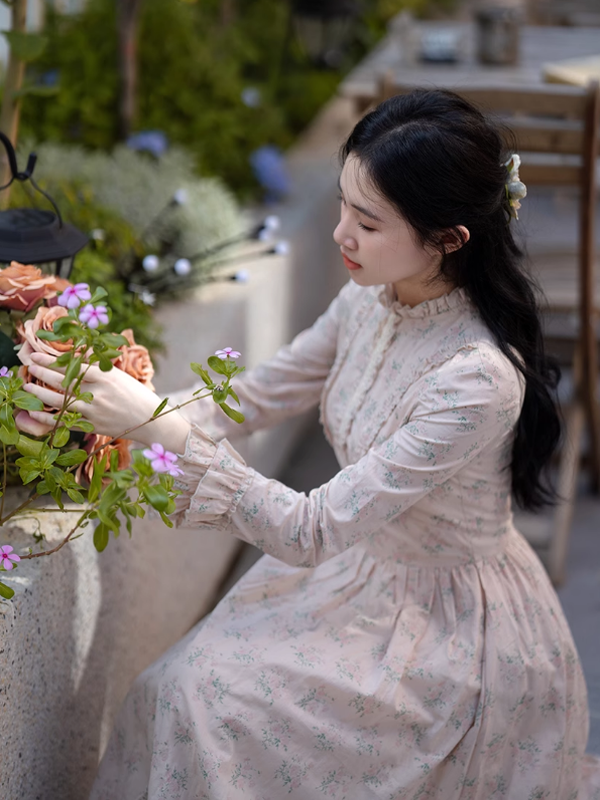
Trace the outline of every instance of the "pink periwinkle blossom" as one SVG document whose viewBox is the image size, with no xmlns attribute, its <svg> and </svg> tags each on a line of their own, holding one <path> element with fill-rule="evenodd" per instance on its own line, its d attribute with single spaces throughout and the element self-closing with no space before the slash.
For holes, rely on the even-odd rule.
<svg viewBox="0 0 600 800">
<path fill-rule="evenodd" d="M 143 451 L 143 455 L 151 461 L 151 465 L 155 472 L 162 473 L 167 473 L 174 477 L 184 474 L 182 470 L 176 466 L 177 456 L 173 453 L 164 449 L 160 443 L 153 443 L 151 447 Z"/>
<path fill-rule="evenodd" d="M 75 309 L 83 302 L 91 299 L 91 292 L 87 283 L 79 283 L 67 287 L 58 298 L 58 304 L 69 309 Z"/>
<path fill-rule="evenodd" d="M 0 369 L 0 377 L 8 377 L 10 374 L 9 368 L 3 365 Z"/>
<path fill-rule="evenodd" d="M 238 351 L 234 350 L 230 347 L 226 347 L 218 350 L 214 354 L 220 358 L 220 359 L 224 360 L 228 358 L 236 359 L 240 357 L 241 353 Z"/>
<path fill-rule="evenodd" d="M 21 560 L 19 556 L 13 553 L 13 547 L 9 545 L 0 546 L 0 564 L 8 571 L 12 570 L 14 563 L 19 562 Z"/>
<path fill-rule="evenodd" d="M 86 324 L 91 328 L 96 328 L 101 324 L 108 324 L 109 320 L 106 306 L 100 305 L 95 306 L 88 304 L 83 307 L 79 313 L 79 319 L 82 323 Z"/>
</svg>

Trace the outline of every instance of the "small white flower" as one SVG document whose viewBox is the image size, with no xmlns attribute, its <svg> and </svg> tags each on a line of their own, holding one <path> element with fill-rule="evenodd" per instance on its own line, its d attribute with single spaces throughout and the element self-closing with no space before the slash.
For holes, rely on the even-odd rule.
<svg viewBox="0 0 600 800">
<path fill-rule="evenodd" d="M 515 181 L 510 181 L 507 185 L 509 194 L 511 198 L 521 199 L 527 196 L 527 189 L 524 183 L 519 180 Z"/>
<path fill-rule="evenodd" d="M 91 238 L 96 241 L 100 241 L 101 242 L 105 240 L 105 231 L 102 229 L 98 228 L 91 230 Z"/>
<path fill-rule="evenodd" d="M 268 242 L 272 240 L 272 235 L 271 231 L 267 228 L 263 226 L 258 233 L 258 240 L 262 242 Z"/>
<path fill-rule="evenodd" d="M 250 277 L 248 270 L 238 270 L 234 276 L 234 280 L 240 283 L 246 283 L 249 281 Z"/>
<path fill-rule="evenodd" d="M 288 255 L 290 250 L 288 242 L 284 240 L 277 242 L 274 248 L 274 253 L 278 255 Z"/>
<path fill-rule="evenodd" d="M 153 272 L 157 270 L 159 266 L 159 258 L 155 255 L 151 254 L 144 257 L 142 264 L 143 269 L 147 272 Z"/>
<path fill-rule="evenodd" d="M 262 99 L 261 93 L 259 89 L 255 87 L 250 86 L 244 88 L 241 93 L 241 98 L 243 103 L 248 107 L 253 108 L 257 108 L 261 105 Z"/>
<path fill-rule="evenodd" d="M 177 205 L 185 205 L 188 200 L 188 194 L 186 189 L 181 188 L 174 192 L 172 200 Z"/>
<path fill-rule="evenodd" d="M 279 230 L 280 226 L 280 218 L 276 215 L 268 215 L 264 220 L 264 227 L 271 231 L 275 231 Z"/>
<path fill-rule="evenodd" d="M 504 165 L 507 169 L 509 174 L 509 181 L 505 184 L 508 201 L 511 216 L 518 220 L 518 211 L 521 206 L 520 200 L 524 198 L 527 194 L 527 189 L 525 184 L 519 179 L 519 168 L 521 164 L 521 157 L 514 152 Z"/>
<path fill-rule="evenodd" d="M 149 306 L 154 306 L 156 300 L 156 296 L 152 293 L 145 289 L 140 296 L 143 303 Z"/>
<path fill-rule="evenodd" d="M 180 276 L 185 276 L 189 274 L 192 270 L 192 264 L 188 259 L 184 258 L 179 258 L 175 263 L 173 267 L 175 273 Z"/>
</svg>

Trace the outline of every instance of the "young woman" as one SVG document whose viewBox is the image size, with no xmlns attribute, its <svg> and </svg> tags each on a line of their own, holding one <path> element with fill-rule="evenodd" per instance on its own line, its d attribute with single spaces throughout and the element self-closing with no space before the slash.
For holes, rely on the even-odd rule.
<svg viewBox="0 0 600 800">
<path fill-rule="evenodd" d="M 585 754 L 588 726 L 586 690 L 576 650 L 556 596 L 538 559 L 512 524 L 511 498 L 532 509 L 552 498 L 542 476 L 560 433 L 552 392 L 556 377 L 544 354 L 534 294 L 513 238 L 507 158 L 499 133 L 474 107 L 447 91 L 419 91 L 384 102 L 357 125 L 342 150 L 341 219 L 334 236 L 351 279 L 316 324 L 236 384 L 249 431 L 279 422 L 320 402 L 323 425 L 342 467 L 334 479 L 305 496 L 251 470 L 224 437 L 234 429 L 212 403 L 192 405 L 142 427 L 138 439 L 182 453 L 178 525 L 214 527 L 256 545 L 266 553 L 207 618 L 137 679 L 124 704 L 92 793 L 93 800 L 134 800 L 166 798 L 340 799 L 580 800 L 600 797 L 600 762 Z M 114 435 L 149 418 L 159 401 L 155 395 L 121 371 L 87 373 L 94 403 L 79 407 L 102 434 Z M 31 372 L 58 390 L 62 376 L 48 367 L 49 357 L 39 356 Z M 59 399 L 52 389 L 27 387 L 50 405 Z M 41 413 L 29 425 L 49 423 Z"/>
</svg>

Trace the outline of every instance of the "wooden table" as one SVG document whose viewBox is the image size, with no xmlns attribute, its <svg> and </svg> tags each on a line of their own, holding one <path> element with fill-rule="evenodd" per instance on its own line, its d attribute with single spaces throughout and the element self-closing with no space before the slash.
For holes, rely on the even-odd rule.
<svg viewBox="0 0 600 800">
<path fill-rule="evenodd" d="M 600 51 L 600 28 L 586 28 L 535 26 L 522 26 L 520 34 L 520 58 L 518 64 L 509 66 L 494 66 L 479 63 L 476 58 L 476 32 L 474 23 L 442 22 L 415 23 L 416 30 L 421 34 L 429 34 L 438 31 L 454 31 L 460 38 L 460 60 L 455 63 L 436 63 L 419 61 L 411 66 L 403 62 L 399 40 L 391 34 L 385 37 L 366 59 L 357 66 L 341 83 L 339 89 L 340 94 L 353 100 L 357 113 L 361 113 L 375 100 L 378 80 L 386 73 L 391 73 L 396 82 L 423 86 L 453 88 L 483 86 L 536 84 L 543 82 L 543 64 L 571 58 L 598 55 Z"/>
</svg>

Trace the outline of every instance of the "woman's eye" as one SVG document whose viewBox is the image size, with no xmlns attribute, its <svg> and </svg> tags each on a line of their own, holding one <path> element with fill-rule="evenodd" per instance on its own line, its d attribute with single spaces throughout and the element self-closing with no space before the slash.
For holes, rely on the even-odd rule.
<svg viewBox="0 0 600 800">
<path fill-rule="evenodd" d="M 376 229 L 369 227 L 366 226 L 361 222 L 359 220 L 358 225 L 359 227 L 367 232 L 372 232 Z"/>
</svg>

